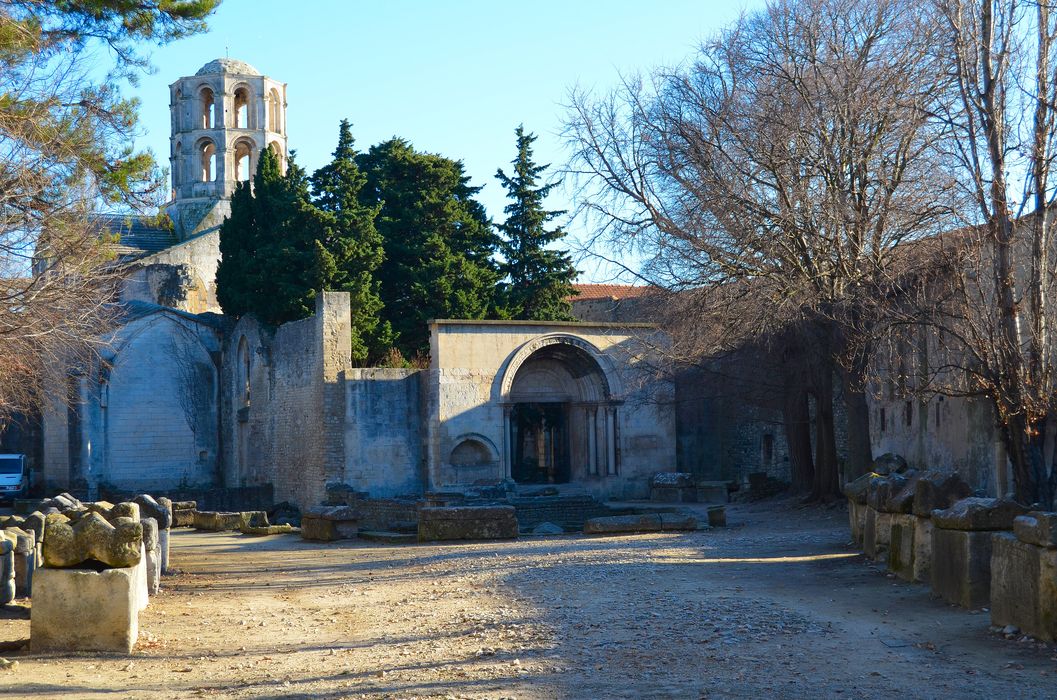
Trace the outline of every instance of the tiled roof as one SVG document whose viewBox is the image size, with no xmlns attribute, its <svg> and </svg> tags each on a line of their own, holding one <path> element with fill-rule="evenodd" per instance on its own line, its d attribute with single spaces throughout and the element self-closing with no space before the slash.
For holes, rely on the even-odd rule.
<svg viewBox="0 0 1057 700">
<path fill-rule="evenodd" d="M 571 297 L 572 302 L 595 300 L 615 300 L 638 297 L 656 291 L 656 287 L 637 285 L 609 284 L 574 284 L 573 286 L 579 294 Z"/>
<path fill-rule="evenodd" d="M 119 238 L 113 249 L 120 259 L 127 261 L 144 257 L 175 245 L 178 241 L 172 229 L 153 224 L 151 218 L 132 215 L 111 214 L 94 216 L 101 233 L 105 230 L 112 234 L 117 234 Z"/>
</svg>

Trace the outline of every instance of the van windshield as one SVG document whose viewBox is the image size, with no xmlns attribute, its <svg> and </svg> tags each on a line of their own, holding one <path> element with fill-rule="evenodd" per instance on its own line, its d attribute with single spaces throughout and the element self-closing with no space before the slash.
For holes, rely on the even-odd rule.
<svg viewBox="0 0 1057 700">
<path fill-rule="evenodd" d="M 22 471 L 22 460 L 19 458 L 0 458 L 0 474 L 20 474 Z"/>
</svg>

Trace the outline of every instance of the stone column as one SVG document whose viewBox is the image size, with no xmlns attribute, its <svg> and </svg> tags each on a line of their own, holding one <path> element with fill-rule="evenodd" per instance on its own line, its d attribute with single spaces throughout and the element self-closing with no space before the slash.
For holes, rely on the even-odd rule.
<svg viewBox="0 0 1057 700">
<path fill-rule="evenodd" d="M 500 445 L 501 455 L 501 466 L 505 478 L 512 478 L 513 448 L 513 441 L 511 417 L 512 406 L 509 404 L 503 404 L 503 425 L 502 444 Z"/>
<path fill-rule="evenodd" d="M 588 472 L 591 475 L 598 475 L 599 471 L 598 467 L 597 452 L 597 406 L 587 406 L 585 409 L 585 430 L 587 434 Z"/>
<path fill-rule="evenodd" d="M 606 417 L 606 475 L 614 475 L 617 473 L 616 456 L 616 408 L 612 406 L 607 406 L 605 411 Z"/>
</svg>

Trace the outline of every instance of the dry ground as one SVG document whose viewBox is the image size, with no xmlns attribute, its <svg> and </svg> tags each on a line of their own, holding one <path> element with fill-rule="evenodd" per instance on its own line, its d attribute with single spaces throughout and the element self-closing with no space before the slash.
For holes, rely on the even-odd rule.
<svg viewBox="0 0 1057 700">
<path fill-rule="evenodd" d="M 523 538 L 517 542 L 392 546 L 365 543 L 309 544 L 289 535 L 264 538 L 174 530 L 171 564 L 183 572 L 164 579 L 164 590 L 141 616 L 141 642 L 132 656 L 94 655 L 41 656 L 22 650 L 0 652 L 20 665 L 0 674 L 0 697 L 265 697 L 674 698 L 729 697 L 813 698 L 908 697 L 1057 698 L 1057 649 L 991 635 L 986 612 L 974 614 L 933 601 L 926 587 L 895 582 L 848 549 L 845 511 L 796 510 L 786 503 L 731 506 L 731 528 L 697 533 L 600 538 L 577 536 Z M 27 611 L 15 608 L 0 616 L 0 643 L 10 649 L 30 634 Z"/>
</svg>

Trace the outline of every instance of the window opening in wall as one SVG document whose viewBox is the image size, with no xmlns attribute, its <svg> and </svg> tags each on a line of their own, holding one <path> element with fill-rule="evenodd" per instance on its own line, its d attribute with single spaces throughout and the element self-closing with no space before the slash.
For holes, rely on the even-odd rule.
<svg viewBox="0 0 1057 700">
<path fill-rule="evenodd" d="M 215 128 L 215 100 L 213 91 L 209 88 L 205 88 L 200 92 L 201 104 L 201 122 L 202 128 L 209 129 Z"/>
<path fill-rule="evenodd" d="M 238 128 L 250 128 L 249 123 L 249 91 L 245 88 L 238 88 L 234 94 L 235 126 Z"/>
<path fill-rule="evenodd" d="M 913 405 L 911 401 L 905 402 L 904 413 L 905 424 L 908 428 L 912 425 L 912 421 Z"/>
<path fill-rule="evenodd" d="M 252 175 L 252 146 L 244 141 L 241 141 L 235 145 L 235 181 L 247 181 L 251 179 Z"/>
<path fill-rule="evenodd" d="M 774 437 L 770 434 L 765 434 L 762 438 L 762 460 L 764 465 L 769 466 L 773 463 L 774 451 Z"/>
<path fill-rule="evenodd" d="M 206 142 L 201 149 L 201 180 L 204 182 L 213 182 L 217 176 L 216 167 L 216 146 L 211 142 Z"/>
<path fill-rule="evenodd" d="M 270 91 L 269 98 L 269 129 L 274 132 L 281 133 L 279 114 L 280 116 L 280 100 L 278 92 L 274 88 Z"/>
</svg>

